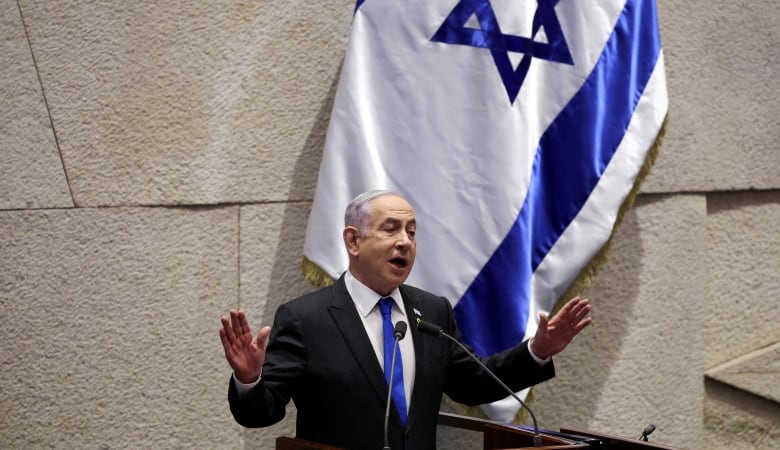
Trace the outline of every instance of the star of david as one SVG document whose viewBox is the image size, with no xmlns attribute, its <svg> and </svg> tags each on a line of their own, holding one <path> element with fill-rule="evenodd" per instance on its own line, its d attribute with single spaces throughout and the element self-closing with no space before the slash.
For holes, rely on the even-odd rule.
<svg viewBox="0 0 780 450">
<path fill-rule="evenodd" d="M 533 19 L 530 37 L 510 35 L 502 32 L 489 0 L 460 0 L 438 30 L 432 37 L 430 41 L 459 45 L 464 45 L 487 49 L 491 52 L 492 57 L 509 97 L 510 103 L 514 103 L 531 64 L 533 58 L 571 65 L 574 64 L 554 8 L 559 0 L 537 0 L 537 7 Z M 516 68 L 512 67 L 509 53 L 518 53 L 523 55 Z M 465 26 L 473 16 L 479 23 L 479 29 Z M 543 42 L 535 40 L 542 28 L 547 39 Z"/>
</svg>

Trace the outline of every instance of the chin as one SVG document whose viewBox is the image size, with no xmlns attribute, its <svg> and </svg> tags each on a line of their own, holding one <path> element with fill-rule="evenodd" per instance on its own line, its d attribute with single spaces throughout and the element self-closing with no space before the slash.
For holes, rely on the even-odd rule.
<svg viewBox="0 0 780 450">
<path fill-rule="evenodd" d="M 408 277 L 409 275 L 408 271 L 407 273 L 394 277 L 395 282 L 396 285 L 400 285 L 404 283 Z"/>
</svg>

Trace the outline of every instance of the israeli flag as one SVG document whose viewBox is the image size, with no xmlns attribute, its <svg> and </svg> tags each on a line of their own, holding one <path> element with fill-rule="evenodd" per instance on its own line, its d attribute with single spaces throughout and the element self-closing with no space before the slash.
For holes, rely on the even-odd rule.
<svg viewBox="0 0 780 450">
<path fill-rule="evenodd" d="M 483 356 L 512 347 L 536 331 L 539 312 L 548 312 L 609 239 L 619 213 L 661 131 L 667 112 L 667 93 L 655 3 L 651 0 L 366 0 L 357 3 L 332 114 L 304 246 L 304 272 L 314 276 L 313 268 L 335 279 L 349 264 L 341 237 L 344 207 L 360 192 L 380 188 L 397 190 L 410 201 L 417 215 L 417 259 L 408 283 L 450 298 L 465 339 Z M 518 411 L 512 398 L 484 408 L 492 419 L 510 421 Z"/>
</svg>

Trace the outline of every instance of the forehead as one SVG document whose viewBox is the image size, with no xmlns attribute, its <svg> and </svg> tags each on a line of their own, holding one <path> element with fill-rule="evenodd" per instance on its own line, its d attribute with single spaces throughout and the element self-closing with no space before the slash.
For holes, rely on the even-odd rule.
<svg viewBox="0 0 780 450">
<path fill-rule="evenodd" d="M 393 195 L 385 195 L 372 200 L 369 204 L 370 214 L 372 221 L 391 219 L 400 219 L 410 221 L 414 221 L 414 211 L 411 205 L 403 198 Z"/>
</svg>

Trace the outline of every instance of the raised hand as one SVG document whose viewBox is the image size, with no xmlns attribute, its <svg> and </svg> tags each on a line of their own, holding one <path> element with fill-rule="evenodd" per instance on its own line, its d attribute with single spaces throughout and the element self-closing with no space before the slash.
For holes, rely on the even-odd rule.
<svg viewBox="0 0 780 450">
<path fill-rule="evenodd" d="M 592 309 L 589 300 L 574 297 L 550 319 L 544 313 L 540 313 L 539 325 L 533 339 L 530 344 L 534 354 L 543 359 L 553 356 L 563 350 L 581 330 L 590 324 L 592 320 L 588 315 Z"/>
<path fill-rule="evenodd" d="M 220 336 L 227 361 L 232 368 L 238 381 L 247 384 L 256 381 L 260 375 L 265 358 L 266 342 L 270 333 L 271 328 L 267 326 L 261 329 L 254 338 L 246 317 L 243 311 L 229 310 L 230 320 L 224 316 L 221 318 L 222 326 L 220 330 Z"/>
</svg>

